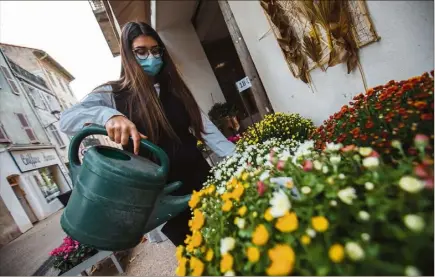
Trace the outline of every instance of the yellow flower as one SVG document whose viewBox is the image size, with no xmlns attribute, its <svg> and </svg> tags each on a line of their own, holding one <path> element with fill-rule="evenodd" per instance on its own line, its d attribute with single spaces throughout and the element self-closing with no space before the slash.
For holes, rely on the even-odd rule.
<svg viewBox="0 0 435 277">
<path fill-rule="evenodd" d="M 301 238 L 301 240 L 302 244 L 307 245 L 311 243 L 311 238 L 309 236 L 305 235 L 304 234 Z"/>
<path fill-rule="evenodd" d="M 209 262 L 213 259 L 214 255 L 214 253 L 212 249 L 208 249 L 207 254 L 206 252 L 205 260 Z"/>
<path fill-rule="evenodd" d="M 222 200 L 226 201 L 231 199 L 232 198 L 232 194 L 228 192 L 226 192 L 221 195 Z"/>
<path fill-rule="evenodd" d="M 194 276 L 201 276 L 204 270 L 204 265 L 202 261 L 195 257 L 191 257 L 190 263 L 190 267 L 192 270 L 191 275 Z"/>
<path fill-rule="evenodd" d="M 226 272 L 230 270 L 232 270 L 234 260 L 231 254 L 228 253 L 223 255 L 220 264 L 220 270 L 222 273 Z"/>
<path fill-rule="evenodd" d="M 242 196 L 244 192 L 244 188 L 242 184 L 237 184 L 233 192 L 232 193 L 233 198 L 237 200 L 239 200 L 241 196 Z"/>
<path fill-rule="evenodd" d="M 177 247 L 176 250 L 176 257 L 178 261 L 180 261 L 182 257 L 184 250 L 184 246 L 181 245 Z"/>
<path fill-rule="evenodd" d="M 245 172 L 246 173 L 243 173 L 241 178 L 242 178 L 243 181 L 246 181 L 248 179 L 249 175 L 249 174 Z"/>
<path fill-rule="evenodd" d="M 271 210 L 271 208 L 269 208 L 265 211 L 264 216 L 264 218 L 268 221 L 272 221 L 273 219 L 273 217 L 270 212 Z"/>
<path fill-rule="evenodd" d="M 260 246 L 266 244 L 269 238 L 269 234 L 266 228 L 263 224 L 259 224 L 256 228 L 253 234 L 252 238 L 252 242 L 256 245 Z"/>
<path fill-rule="evenodd" d="M 185 244 L 189 244 L 191 240 L 191 236 L 189 235 L 187 235 L 185 240 L 184 241 Z"/>
<path fill-rule="evenodd" d="M 254 263 L 258 261 L 260 256 L 260 253 L 257 247 L 248 247 L 246 253 L 247 256 L 249 261 L 253 263 Z"/>
<path fill-rule="evenodd" d="M 191 227 L 192 231 L 200 230 L 204 224 L 205 219 L 203 213 L 197 209 L 194 210 L 194 215 L 193 215 Z"/>
<path fill-rule="evenodd" d="M 213 184 L 211 185 L 207 188 L 207 192 L 208 194 L 212 194 L 216 189 L 216 188 Z"/>
<path fill-rule="evenodd" d="M 345 255 L 344 248 L 341 244 L 335 244 L 331 246 L 328 253 L 329 254 L 329 258 L 335 263 L 340 263 L 344 258 L 344 253 Z"/>
<path fill-rule="evenodd" d="M 202 243 L 202 236 L 200 232 L 199 231 L 195 231 L 192 236 L 191 246 L 192 245 L 194 247 L 199 247 Z"/>
<path fill-rule="evenodd" d="M 324 232 L 328 229 L 329 225 L 329 223 L 327 219 L 325 217 L 321 216 L 316 216 L 311 219 L 311 222 L 314 229 L 315 230 L 318 232 Z"/>
<path fill-rule="evenodd" d="M 193 209 L 194 208 L 197 206 L 201 199 L 200 198 L 200 194 L 194 190 L 188 204 L 189 204 L 189 207 Z"/>
<path fill-rule="evenodd" d="M 233 205 L 231 201 L 230 200 L 226 200 L 228 201 L 225 201 L 224 206 L 223 204 L 222 209 L 225 213 L 226 212 L 230 211 Z"/>
<path fill-rule="evenodd" d="M 247 211 L 247 207 L 245 206 L 241 206 L 243 207 L 239 208 L 238 213 L 240 216 L 244 216 L 245 215 Z"/>
<path fill-rule="evenodd" d="M 186 257 L 182 257 L 179 261 L 178 265 L 176 269 L 176 275 L 179 276 L 186 276 L 186 267 L 187 259 Z"/>
<path fill-rule="evenodd" d="M 291 232 L 295 231 L 298 227 L 298 219 L 295 213 L 293 212 L 287 212 L 283 217 L 279 218 L 278 219 L 275 226 L 279 231 L 284 232 Z"/>
<path fill-rule="evenodd" d="M 293 250 L 289 245 L 279 244 L 274 247 L 268 251 L 268 255 L 271 263 L 267 269 L 266 272 L 269 276 L 288 275 L 292 272 L 295 260 L 295 254 Z"/>
</svg>

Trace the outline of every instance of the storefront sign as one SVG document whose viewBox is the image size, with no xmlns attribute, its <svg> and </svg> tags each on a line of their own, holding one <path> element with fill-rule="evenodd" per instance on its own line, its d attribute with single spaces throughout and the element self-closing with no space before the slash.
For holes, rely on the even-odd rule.
<svg viewBox="0 0 435 277">
<path fill-rule="evenodd" d="M 11 154 L 21 171 L 24 172 L 53 165 L 57 164 L 61 164 L 56 152 L 54 149 L 40 149 L 38 150 L 12 151 Z"/>
<path fill-rule="evenodd" d="M 241 81 L 236 82 L 237 90 L 238 88 L 239 93 L 251 87 L 252 87 L 252 85 L 250 81 L 249 77 L 246 77 L 240 80 Z"/>
</svg>

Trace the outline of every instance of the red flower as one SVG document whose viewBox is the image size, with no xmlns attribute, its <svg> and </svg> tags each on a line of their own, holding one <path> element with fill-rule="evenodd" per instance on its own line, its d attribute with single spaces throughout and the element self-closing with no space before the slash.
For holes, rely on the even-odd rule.
<svg viewBox="0 0 435 277">
<path fill-rule="evenodd" d="M 349 145 L 344 147 L 340 150 L 343 152 L 347 152 L 352 151 L 357 147 L 354 145 Z"/>
<path fill-rule="evenodd" d="M 419 117 L 423 120 L 433 120 L 433 114 L 427 113 L 425 114 L 423 114 Z"/>
<path fill-rule="evenodd" d="M 260 181 L 258 181 L 257 184 L 257 191 L 260 196 L 262 196 L 264 193 L 266 189 L 266 187 L 264 183 Z"/>
<path fill-rule="evenodd" d="M 419 177 L 421 178 L 425 178 L 429 176 L 425 169 L 423 165 L 417 165 L 414 169 L 414 174 Z"/>
<path fill-rule="evenodd" d="M 374 127 L 374 123 L 372 121 L 369 121 L 365 124 L 365 128 L 369 129 Z"/>
<path fill-rule="evenodd" d="M 278 161 L 277 165 L 277 169 L 281 171 L 284 169 L 285 163 L 286 162 L 279 160 L 281 161 Z"/>
</svg>

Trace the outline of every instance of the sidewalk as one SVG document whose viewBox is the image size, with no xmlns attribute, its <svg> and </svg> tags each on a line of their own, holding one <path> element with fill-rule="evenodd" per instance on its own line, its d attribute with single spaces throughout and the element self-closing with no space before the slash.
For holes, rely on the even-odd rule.
<svg viewBox="0 0 435 277">
<path fill-rule="evenodd" d="M 31 229 L 19 237 L 0 249 L 0 276 L 32 275 L 49 257 L 49 252 L 60 245 L 64 237 L 66 236 L 60 225 L 60 217 L 63 211 L 62 209 L 48 218 L 39 222 Z"/>
</svg>

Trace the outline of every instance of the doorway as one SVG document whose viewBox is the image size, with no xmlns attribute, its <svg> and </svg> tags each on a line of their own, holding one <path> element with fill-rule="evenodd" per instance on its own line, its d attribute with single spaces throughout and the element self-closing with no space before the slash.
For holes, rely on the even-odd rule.
<svg viewBox="0 0 435 277">
<path fill-rule="evenodd" d="M 26 197 L 26 195 L 25 191 L 21 188 L 20 183 L 20 176 L 18 175 L 12 175 L 7 177 L 7 179 L 15 194 L 20 203 L 27 215 L 32 224 L 38 221 L 38 220 L 29 203 Z"/>
<path fill-rule="evenodd" d="M 248 52 L 248 54 L 251 64 L 249 78 L 259 80 L 251 87 L 239 93 L 236 83 L 247 76 L 246 70 L 239 57 L 240 45 L 236 48 L 234 41 L 229 30 L 220 6 L 218 1 L 207 1 L 199 0 L 194 14 L 192 18 L 192 22 L 199 39 L 225 98 L 226 102 L 236 107 L 238 111 L 238 116 L 241 121 L 241 132 L 254 122 L 261 120 L 263 112 L 259 109 L 258 105 L 259 101 L 254 94 L 254 87 L 257 94 L 260 90 L 265 94 L 264 89 Z M 271 104 L 267 101 L 261 104 L 270 108 L 266 110 L 271 110 Z M 247 49 L 241 49 L 247 52 Z M 252 114 L 252 118 L 248 117 Z M 243 41 L 243 38 L 238 39 Z"/>
<path fill-rule="evenodd" d="M 21 235 L 21 233 L 10 212 L 6 206 L 3 200 L 0 195 L 0 248 L 16 238 Z"/>
</svg>

